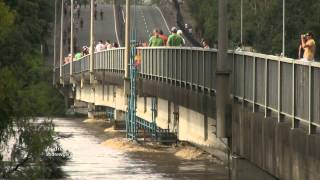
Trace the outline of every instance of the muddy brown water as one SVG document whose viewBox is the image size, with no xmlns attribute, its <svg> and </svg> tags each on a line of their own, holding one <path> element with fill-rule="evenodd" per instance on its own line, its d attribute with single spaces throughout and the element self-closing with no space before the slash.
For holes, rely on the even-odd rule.
<svg viewBox="0 0 320 180">
<path fill-rule="evenodd" d="M 102 132 L 108 126 L 100 123 L 84 123 L 82 119 L 54 119 L 55 130 L 60 133 L 72 135 L 71 137 L 60 140 L 62 147 L 72 153 L 72 158 L 63 168 L 67 175 L 67 179 L 119 179 L 124 180 L 128 179 L 132 180 L 149 179 L 199 179 L 222 180 L 227 179 L 227 168 L 206 159 L 198 160 L 185 160 L 174 156 L 174 153 L 166 152 L 127 152 L 120 149 L 113 149 L 100 144 L 108 139 L 114 138 L 120 134 Z"/>
</svg>

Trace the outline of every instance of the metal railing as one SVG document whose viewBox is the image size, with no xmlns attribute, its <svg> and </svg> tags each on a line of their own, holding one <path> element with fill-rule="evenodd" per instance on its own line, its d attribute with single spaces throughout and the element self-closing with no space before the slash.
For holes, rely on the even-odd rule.
<svg viewBox="0 0 320 180">
<path fill-rule="evenodd" d="M 140 73 L 142 77 L 160 78 L 162 80 L 167 80 L 177 82 L 181 85 L 192 86 L 203 88 L 214 91 L 216 86 L 216 76 L 217 50 L 206 50 L 202 48 L 172 48 L 162 47 L 160 48 L 139 48 L 139 52 L 141 53 L 142 60 Z"/>
<path fill-rule="evenodd" d="M 320 77 L 320 63 L 316 62 L 311 62 L 299 61 L 292 59 L 255 53 L 245 52 L 234 52 L 233 65 L 233 88 L 233 93 L 235 97 L 254 104 L 253 109 L 253 113 L 256 109 L 256 105 L 264 108 L 266 117 L 270 111 L 277 113 L 279 123 L 284 117 L 292 120 L 292 128 L 299 127 L 300 122 L 301 123 L 308 125 L 310 134 L 315 132 L 317 127 L 320 127 L 320 113 L 318 110 L 320 106 L 320 84 L 317 77 Z"/>
<path fill-rule="evenodd" d="M 228 56 L 228 61 L 232 73 L 231 80 L 232 93 L 234 98 L 253 104 L 253 111 L 263 108 L 267 117 L 272 112 L 277 115 L 279 121 L 285 118 L 292 120 L 292 128 L 298 127 L 300 122 L 309 126 L 309 133 L 315 132 L 316 127 L 320 127 L 320 94 L 320 83 L 316 77 L 320 77 L 320 63 L 316 62 L 305 62 L 287 58 L 248 52 L 229 51 Z M 212 49 L 192 48 L 181 47 L 173 48 L 163 47 L 149 48 L 138 48 L 138 52 L 141 56 L 140 77 L 161 81 L 172 82 L 181 87 L 197 87 L 203 90 L 215 92 L 216 86 L 216 74 L 217 50 Z M 124 48 L 119 48 L 101 52 L 95 54 L 94 63 L 94 70 L 99 71 L 103 70 L 115 73 L 124 73 Z M 74 74 L 84 72 L 89 70 L 89 55 L 73 63 L 73 67 Z M 69 63 L 63 66 L 63 76 L 70 75 Z"/>
</svg>

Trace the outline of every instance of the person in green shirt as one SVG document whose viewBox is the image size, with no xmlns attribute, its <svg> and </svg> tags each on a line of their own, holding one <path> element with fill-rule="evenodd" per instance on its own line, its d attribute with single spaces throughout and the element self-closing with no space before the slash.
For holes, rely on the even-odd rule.
<svg viewBox="0 0 320 180">
<path fill-rule="evenodd" d="M 82 58 L 82 56 L 81 52 L 77 52 L 75 55 L 75 59 L 76 61 Z"/>
<path fill-rule="evenodd" d="M 168 37 L 167 46 L 182 46 L 183 44 L 183 38 L 182 40 L 181 36 L 177 35 L 177 29 L 178 28 L 174 27 L 171 29 L 171 33 L 173 33 Z"/>
<path fill-rule="evenodd" d="M 151 47 L 164 46 L 164 42 L 162 38 L 160 37 L 159 36 L 159 32 L 156 28 L 153 32 L 153 36 L 149 39 L 149 46 Z"/>
</svg>

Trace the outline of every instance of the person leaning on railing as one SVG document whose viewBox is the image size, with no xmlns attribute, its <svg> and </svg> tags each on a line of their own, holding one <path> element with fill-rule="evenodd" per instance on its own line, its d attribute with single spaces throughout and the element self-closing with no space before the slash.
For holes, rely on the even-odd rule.
<svg viewBox="0 0 320 180">
<path fill-rule="evenodd" d="M 301 47 L 303 48 L 304 52 L 303 56 L 303 60 L 312 61 L 314 61 L 314 58 L 316 46 L 315 42 L 313 38 L 313 33 L 309 32 L 307 34 L 303 35 L 301 35 Z"/>
</svg>

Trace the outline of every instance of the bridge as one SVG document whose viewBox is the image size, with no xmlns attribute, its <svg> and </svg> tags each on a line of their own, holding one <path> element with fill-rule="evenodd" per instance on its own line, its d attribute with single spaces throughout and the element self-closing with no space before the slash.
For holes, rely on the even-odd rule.
<svg viewBox="0 0 320 180">
<path fill-rule="evenodd" d="M 320 62 L 306 62 L 284 57 L 241 51 L 229 50 L 225 60 L 227 70 L 230 74 L 229 89 L 228 96 L 230 101 L 226 110 L 228 115 L 225 122 L 226 132 L 226 138 L 220 138 L 217 134 L 218 129 L 216 101 L 219 97 L 217 75 L 222 72 L 217 71 L 218 55 L 218 49 L 206 49 L 195 47 L 137 47 L 136 52 L 141 62 L 131 61 L 128 67 L 137 67 L 136 90 L 130 92 L 126 87 L 126 64 L 125 56 L 126 48 L 117 48 L 96 53 L 92 53 L 74 62 L 55 67 L 55 84 L 65 92 L 65 96 L 77 103 L 82 102 L 88 103 L 89 117 L 94 117 L 94 111 L 97 106 L 107 107 L 113 111 L 115 121 L 127 121 L 128 101 L 133 92 L 137 93 L 134 109 L 136 117 L 140 120 L 133 126 L 143 126 L 155 131 L 163 131 L 175 133 L 179 140 L 188 141 L 216 154 L 225 154 L 230 146 L 231 153 L 246 159 L 277 178 L 282 179 L 319 179 L 320 157 L 320 139 L 319 135 L 320 123 L 320 84 L 317 77 L 320 77 Z M 127 128 L 132 125 L 127 123 Z"/>
</svg>

